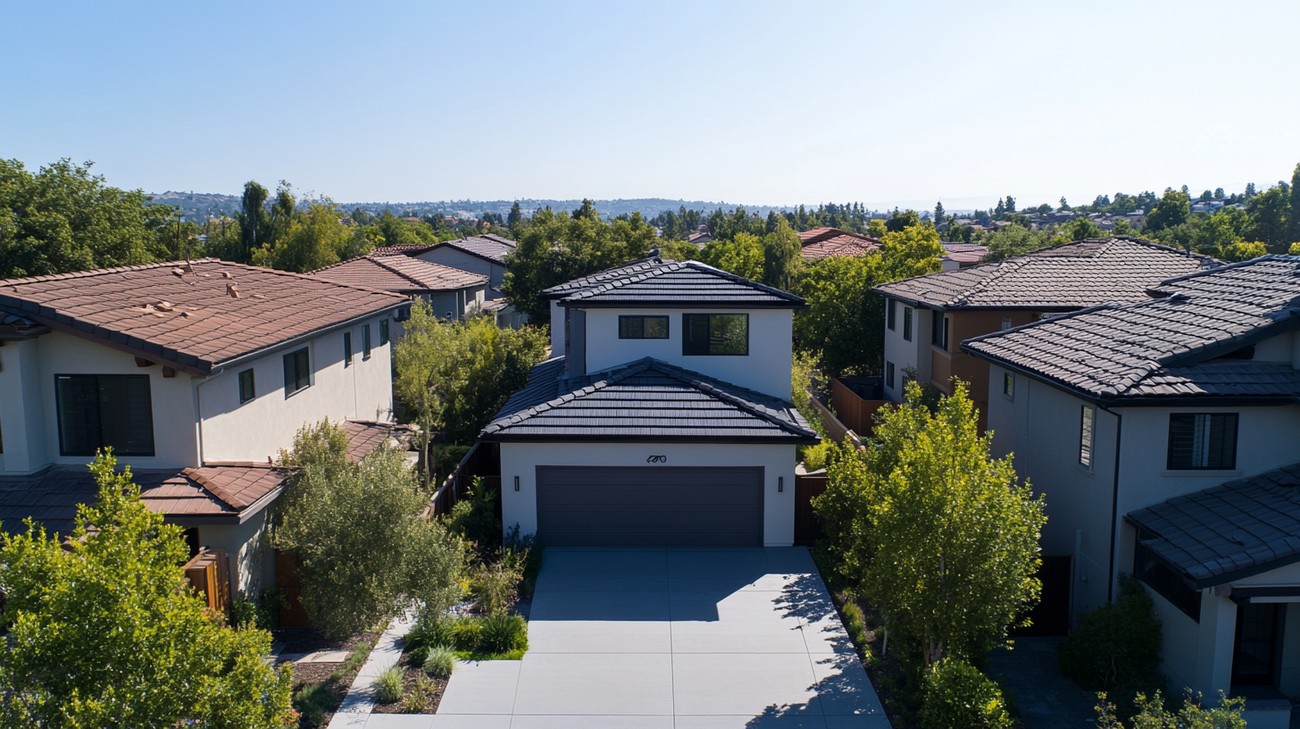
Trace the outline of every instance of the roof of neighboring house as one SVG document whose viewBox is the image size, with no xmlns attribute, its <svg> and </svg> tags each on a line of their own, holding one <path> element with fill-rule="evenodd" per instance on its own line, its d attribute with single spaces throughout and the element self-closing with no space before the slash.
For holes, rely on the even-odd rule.
<svg viewBox="0 0 1300 729">
<path fill-rule="evenodd" d="M 1232 481 L 1201 491 L 1177 497 L 1128 514 L 1127 520 L 1155 536 L 1142 542 L 1157 557 L 1178 571 L 1196 588 L 1210 587 L 1300 561 L 1300 462 L 1262 474 Z"/>
<path fill-rule="evenodd" d="M 1113 237 L 1078 241 L 994 262 L 906 279 L 876 287 L 875 291 L 913 304 L 942 309 L 1030 309 L 1044 311 L 1063 311 L 1107 303 L 1141 301 L 1148 298 L 1145 290 L 1167 279 L 1203 270 L 1221 264 L 1216 259 L 1133 238 Z"/>
<path fill-rule="evenodd" d="M 151 510 L 165 514 L 170 521 L 184 525 L 203 523 L 239 523 L 254 515 L 277 498 L 285 483 L 288 472 L 271 463 L 209 463 L 201 467 L 176 470 L 132 470 L 133 481 L 140 487 L 142 499 Z M 66 535 L 72 531 L 77 505 L 95 501 L 98 486 L 85 466 L 56 466 L 34 475 L 0 477 L 0 521 L 4 530 L 13 533 L 23 530 L 22 520 L 29 517 L 41 523 L 50 531 Z M 348 437 L 348 458 L 356 462 L 394 437 L 400 443 L 410 431 L 407 426 L 371 421 L 346 421 L 340 425 Z"/>
<path fill-rule="evenodd" d="M 816 260 L 836 256 L 847 256 L 858 257 L 880 250 L 880 241 L 874 238 L 830 227 L 820 227 L 798 233 L 802 246 L 801 254 L 804 259 Z"/>
<path fill-rule="evenodd" d="M 963 266 L 970 266 L 982 262 L 988 255 L 990 251 L 988 247 L 983 245 L 966 243 L 943 242 L 941 244 L 945 250 L 944 258 L 951 260 Z"/>
<path fill-rule="evenodd" d="M 535 366 L 526 387 L 516 392 L 481 434 L 482 439 L 492 441 L 625 441 L 816 442 L 817 436 L 792 404 L 651 358 L 644 358 L 606 371 L 572 378 L 564 378 L 564 357 L 557 357 Z"/>
<path fill-rule="evenodd" d="M 310 275 L 336 282 L 407 294 L 412 294 L 435 291 L 450 291 L 486 285 L 488 278 L 482 275 L 404 255 L 369 255 L 345 261 L 314 271 Z"/>
<path fill-rule="evenodd" d="M 1169 280 L 1151 290 L 1162 297 L 1138 303 L 1099 306 L 967 340 L 961 347 L 975 355 L 1033 375 L 1092 399 L 1171 399 L 1189 397 L 1279 398 L 1285 400 L 1300 396 L 1300 374 L 1287 363 L 1255 361 L 1250 347 L 1261 340 L 1300 327 L 1300 256 L 1273 255 Z"/>
<path fill-rule="evenodd" d="M 451 240 L 437 244 L 434 248 L 446 247 L 458 250 L 501 265 L 506 265 L 506 257 L 517 248 L 516 242 L 496 235 L 489 234 Z"/>
<path fill-rule="evenodd" d="M 97 340 L 110 346 L 196 374 L 209 374 L 230 361 L 409 303 L 404 296 L 299 274 L 210 259 L 162 263 L 0 281 L 0 312 L 15 313 L 49 327 Z"/>
<path fill-rule="evenodd" d="M 760 307 L 799 308 L 805 305 L 800 297 L 744 278 L 696 261 L 681 262 L 649 258 L 553 287 L 543 292 L 544 298 L 560 298 L 561 305 L 617 307 L 674 306 L 741 308 Z"/>
</svg>

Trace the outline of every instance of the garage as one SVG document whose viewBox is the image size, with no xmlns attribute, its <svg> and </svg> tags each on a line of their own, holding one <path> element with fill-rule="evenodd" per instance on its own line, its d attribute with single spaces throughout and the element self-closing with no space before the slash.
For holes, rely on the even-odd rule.
<svg viewBox="0 0 1300 729">
<path fill-rule="evenodd" d="M 763 542 L 763 468 L 743 467 L 561 467 L 537 466 L 537 530 L 539 540 L 547 546 L 761 546 Z"/>
</svg>

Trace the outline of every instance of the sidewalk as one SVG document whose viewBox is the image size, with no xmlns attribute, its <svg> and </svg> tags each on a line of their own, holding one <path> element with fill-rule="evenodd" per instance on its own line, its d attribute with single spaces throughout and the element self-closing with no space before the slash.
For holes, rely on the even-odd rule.
<svg viewBox="0 0 1300 729">
<path fill-rule="evenodd" d="M 989 656 L 989 675 L 1000 684 L 1013 700 L 1026 729 L 1055 729 L 1059 727 L 1095 727 L 1095 696 L 1080 688 L 1061 673 L 1058 666 L 1057 649 L 1064 639 L 1057 637 L 1016 638 L 1013 651 L 997 649 Z"/>
<path fill-rule="evenodd" d="M 397 664 L 401 657 L 404 645 L 404 637 L 414 624 L 416 618 L 413 612 L 395 618 L 380 636 L 373 650 L 355 678 L 347 695 L 334 715 L 328 729 L 363 729 L 371 717 L 371 712 L 375 703 L 373 683 L 380 674 Z"/>
</svg>

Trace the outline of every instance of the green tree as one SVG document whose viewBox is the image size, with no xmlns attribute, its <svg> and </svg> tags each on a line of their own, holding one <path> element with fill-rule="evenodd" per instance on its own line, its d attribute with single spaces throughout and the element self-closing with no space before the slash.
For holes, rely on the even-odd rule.
<svg viewBox="0 0 1300 729">
<path fill-rule="evenodd" d="M 798 235 L 794 231 L 783 217 L 777 219 L 776 229 L 763 237 L 763 271 L 762 282 L 775 288 L 788 291 L 792 290 L 802 266 L 801 243 Z"/>
<path fill-rule="evenodd" d="M 342 638 L 385 619 L 414 601 L 436 615 L 446 611 L 460 595 L 458 581 L 464 562 L 464 546 L 438 522 L 422 516 L 428 499 L 400 451 L 382 447 L 355 464 L 347 459 L 347 437 L 339 427 L 326 421 L 298 431 L 292 453 L 282 453 L 283 463 L 297 471 L 282 500 L 274 535 L 275 544 L 293 555 L 302 583 L 301 600 L 311 622 L 330 636 Z"/>
<path fill-rule="evenodd" d="M 1101 237 L 1102 233 L 1100 229 L 1091 219 L 1081 216 L 1066 223 L 1061 227 L 1060 235 L 1066 239 L 1066 242 L 1082 240 Z"/>
<path fill-rule="evenodd" d="M 831 462 L 827 492 L 813 504 L 829 525 L 828 534 L 841 554 L 849 550 L 845 576 L 859 584 L 883 617 L 891 639 L 901 641 L 905 661 L 928 666 L 949 655 L 976 660 L 1005 636 L 1009 627 L 1024 624 L 1023 612 L 1038 599 L 1039 534 L 1045 520 L 1043 500 L 1033 498 L 1029 486 L 1018 481 L 1009 456 L 998 460 L 990 457 L 991 436 L 979 432 L 976 411 L 962 382 L 954 379 L 953 394 L 941 398 L 934 413 L 924 405 L 921 386 L 909 382 L 904 403 L 879 415 L 871 446 L 863 451 L 843 448 Z"/>
<path fill-rule="evenodd" d="M 900 232 L 909 227 L 921 225 L 921 221 L 918 213 L 914 210 L 910 210 L 901 211 L 896 208 L 887 220 L 885 224 L 888 232 Z"/>
<path fill-rule="evenodd" d="M 932 273 L 941 270 L 941 257 L 946 253 L 940 242 L 938 232 L 929 224 L 918 224 L 909 226 L 901 230 L 888 232 L 881 239 L 881 254 L 887 280 L 897 280 Z"/>
<path fill-rule="evenodd" d="M 1220 691 L 1219 706 L 1208 710 L 1202 706 L 1202 696 L 1187 691 L 1182 707 L 1175 713 L 1166 707 L 1160 692 L 1156 691 L 1150 699 L 1142 693 L 1138 695 L 1135 703 L 1136 713 L 1128 725 L 1135 729 L 1246 729 L 1247 723 L 1243 717 L 1245 697 L 1228 698 Z M 1100 729 L 1125 729 L 1125 724 L 1116 716 L 1116 707 L 1108 701 L 1106 693 L 1100 692 L 1095 710 L 1098 714 L 1097 725 Z"/>
<path fill-rule="evenodd" d="M 795 290 L 808 303 L 808 308 L 795 313 L 793 334 L 796 350 L 816 356 L 829 376 L 849 374 L 866 374 L 880 371 L 883 341 L 884 299 L 870 289 L 887 281 L 882 256 L 871 255 L 859 257 L 837 256 L 821 260 L 808 267 Z"/>
<path fill-rule="evenodd" d="M 253 253 L 259 246 L 270 242 L 272 233 L 269 214 L 265 206 L 270 192 L 263 186 L 255 181 L 247 181 L 241 199 L 241 210 L 237 215 L 240 227 L 240 236 L 242 244 L 242 253 L 237 262 L 251 262 Z"/>
<path fill-rule="evenodd" d="M 402 405 L 410 410 L 415 421 L 421 427 L 423 459 L 427 469 L 429 439 L 440 431 L 450 443 L 470 444 L 514 391 L 524 386 L 530 369 L 546 355 L 548 340 L 543 332 L 536 328 L 510 329 L 497 327 L 490 317 L 473 317 L 459 321 L 440 321 L 425 302 L 415 302 L 410 320 L 405 323 L 404 337 L 396 343 L 394 389 Z"/>
<path fill-rule="evenodd" d="M 141 190 L 127 191 L 107 185 L 103 177 L 90 174 L 91 163 L 76 165 L 66 158 L 42 168 L 35 174 L 27 171 L 19 160 L 0 160 L 0 278 L 55 274 L 110 266 L 143 264 L 172 258 L 176 255 L 175 208 L 151 204 Z"/>
<path fill-rule="evenodd" d="M 524 217 L 520 203 L 516 200 L 512 205 L 506 220 L 506 226 L 516 238 L 519 236 L 524 222 Z"/>
<path fill-rule="evenodd" d="M 937 227 L 942 227 L 943 223 L 944 223 L 945 211 L 941 201 L 937 201 L 934 210 L 934 215 L 933 224 Z"/>
<path fill-rule="evenodd" d="M 710 265 L 748 279 L 759 280 L 763 278 L 765 259 L 764 242 L 756 236 L 749 233 L 737 233 L 734 238 L 727 240 L 715 240 L 707 244 L 701 253 L 701 260 Z"/>
<path fill-rule="evenodd" d="M 1180 224 L 1186 221 L 1190 214 L 1190 199 L 1186 193 L 1171 190 L 1166 192 L 1147 217 L 1146 223 L 1149 230 L 1157 231 Z"/>
<path fill-rule="evenodd" d="M 397 216 L 390 210 L 384 210 L 375 220 L 373 224 L 382 236 L 386 245 L 392 246 L 403 245 L 431 245 L 439 241 L 430 226 L 422 222 L 405 220 Z"/>
<path fill-rule="evenodd" d="M 289 669 L 274 670 L 263 661 L 270 648 L 270 635 L 261 629 L 229 627 L 194 594 L 179 567 L 189 552 L 181 530 L 144 505 L 128 468 L 117 474 L 111 453 L 101 453 L 89 467 L 99 487 L 97 504 L 78 506 L 74 531 L 63 540 L 28 521 L 25 533 L 0 536 L 0 590 L 7 598 L 0 624 L 8 626 L 9 642 L 0 659 L 0 723 L 5 726 L 76 727 L 167 727 L 193 724 L 206 727 L 283 727 L 291 718 Z"/>
<path fill-rule="evenodd" d="M 1052 244 L 1051 238 L 1042 231 L 1031 230 L 1025 227 L 1013 224 L 1004 226 L 984 234 L 978 241 L 991 249 L 987 260 L 997 261 L 1042 249 Z"/>
<path fill-rule="evenodd" d="M 1244 241 L 1239 241 L 1228 246 L 1222 250 L 1220 256 L 1223 260 L 1230 261 L 1244 261 L 1259 257 L 1268 254 L 1268 250 L 1264 243 L 1256 241 L 1252 242 Z"/>
<path fill-rule="evenodd" d="M 353 244 L 353 233 L 341 221 L 339 211 L 329 202 L 311 204 L 307 211 L 296 217 L 289 223 L 284 237 L 263 245 L 253 253 L 252 262 L 256 265 L 297 272 L 312 271 L 338 262 L 342 253 Z"/>
<path fill-rule="evenodd" d="M 1287 249 L 1290 220 L 1290 186 L 1282 182 L 1252 197 L 1247 204 L 1247 213 L 1251 221 L 1251 227 L 1247 237 L 1264 243 L 1270 251 L 1279 252 Z"/>
<path fill-rule="evenodd" d="M 1290 242 L 1300 242 L 1300 164 L 1297 164 L 1291 178 L 1289 202 L 1289 228 L 1285 239 Z"/>
</svg>

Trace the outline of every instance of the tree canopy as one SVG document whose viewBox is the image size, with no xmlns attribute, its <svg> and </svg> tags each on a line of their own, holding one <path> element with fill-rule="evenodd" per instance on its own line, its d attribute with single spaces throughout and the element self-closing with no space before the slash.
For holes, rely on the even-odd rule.
<svg viewBox="0 0 1300 729">
<path fill-rule="evenodd" d="M 270 635 L 261 629 L 229 627 L 191 590 L 180 568 L 189 551 L 180 529 L 143 505 L 128 468 L 118 474 L 112 454 L 100 454 L 89 467 L 98 485 L 97 503 L 78 507 L 74 532 L 62 539 L 29 522 L 25 533 L 0 537 L 0 586 L 8 598 L 0 622 L 9 628 L 10 646 L 0 656 L 0 724 L 7 726 L 84 727 L 162 727 L 188 725 L 237 728 L 282 727 L 291 720 L 289 671 L 272 669 L 263 660 L 270 650 Z"/>
</svg>

